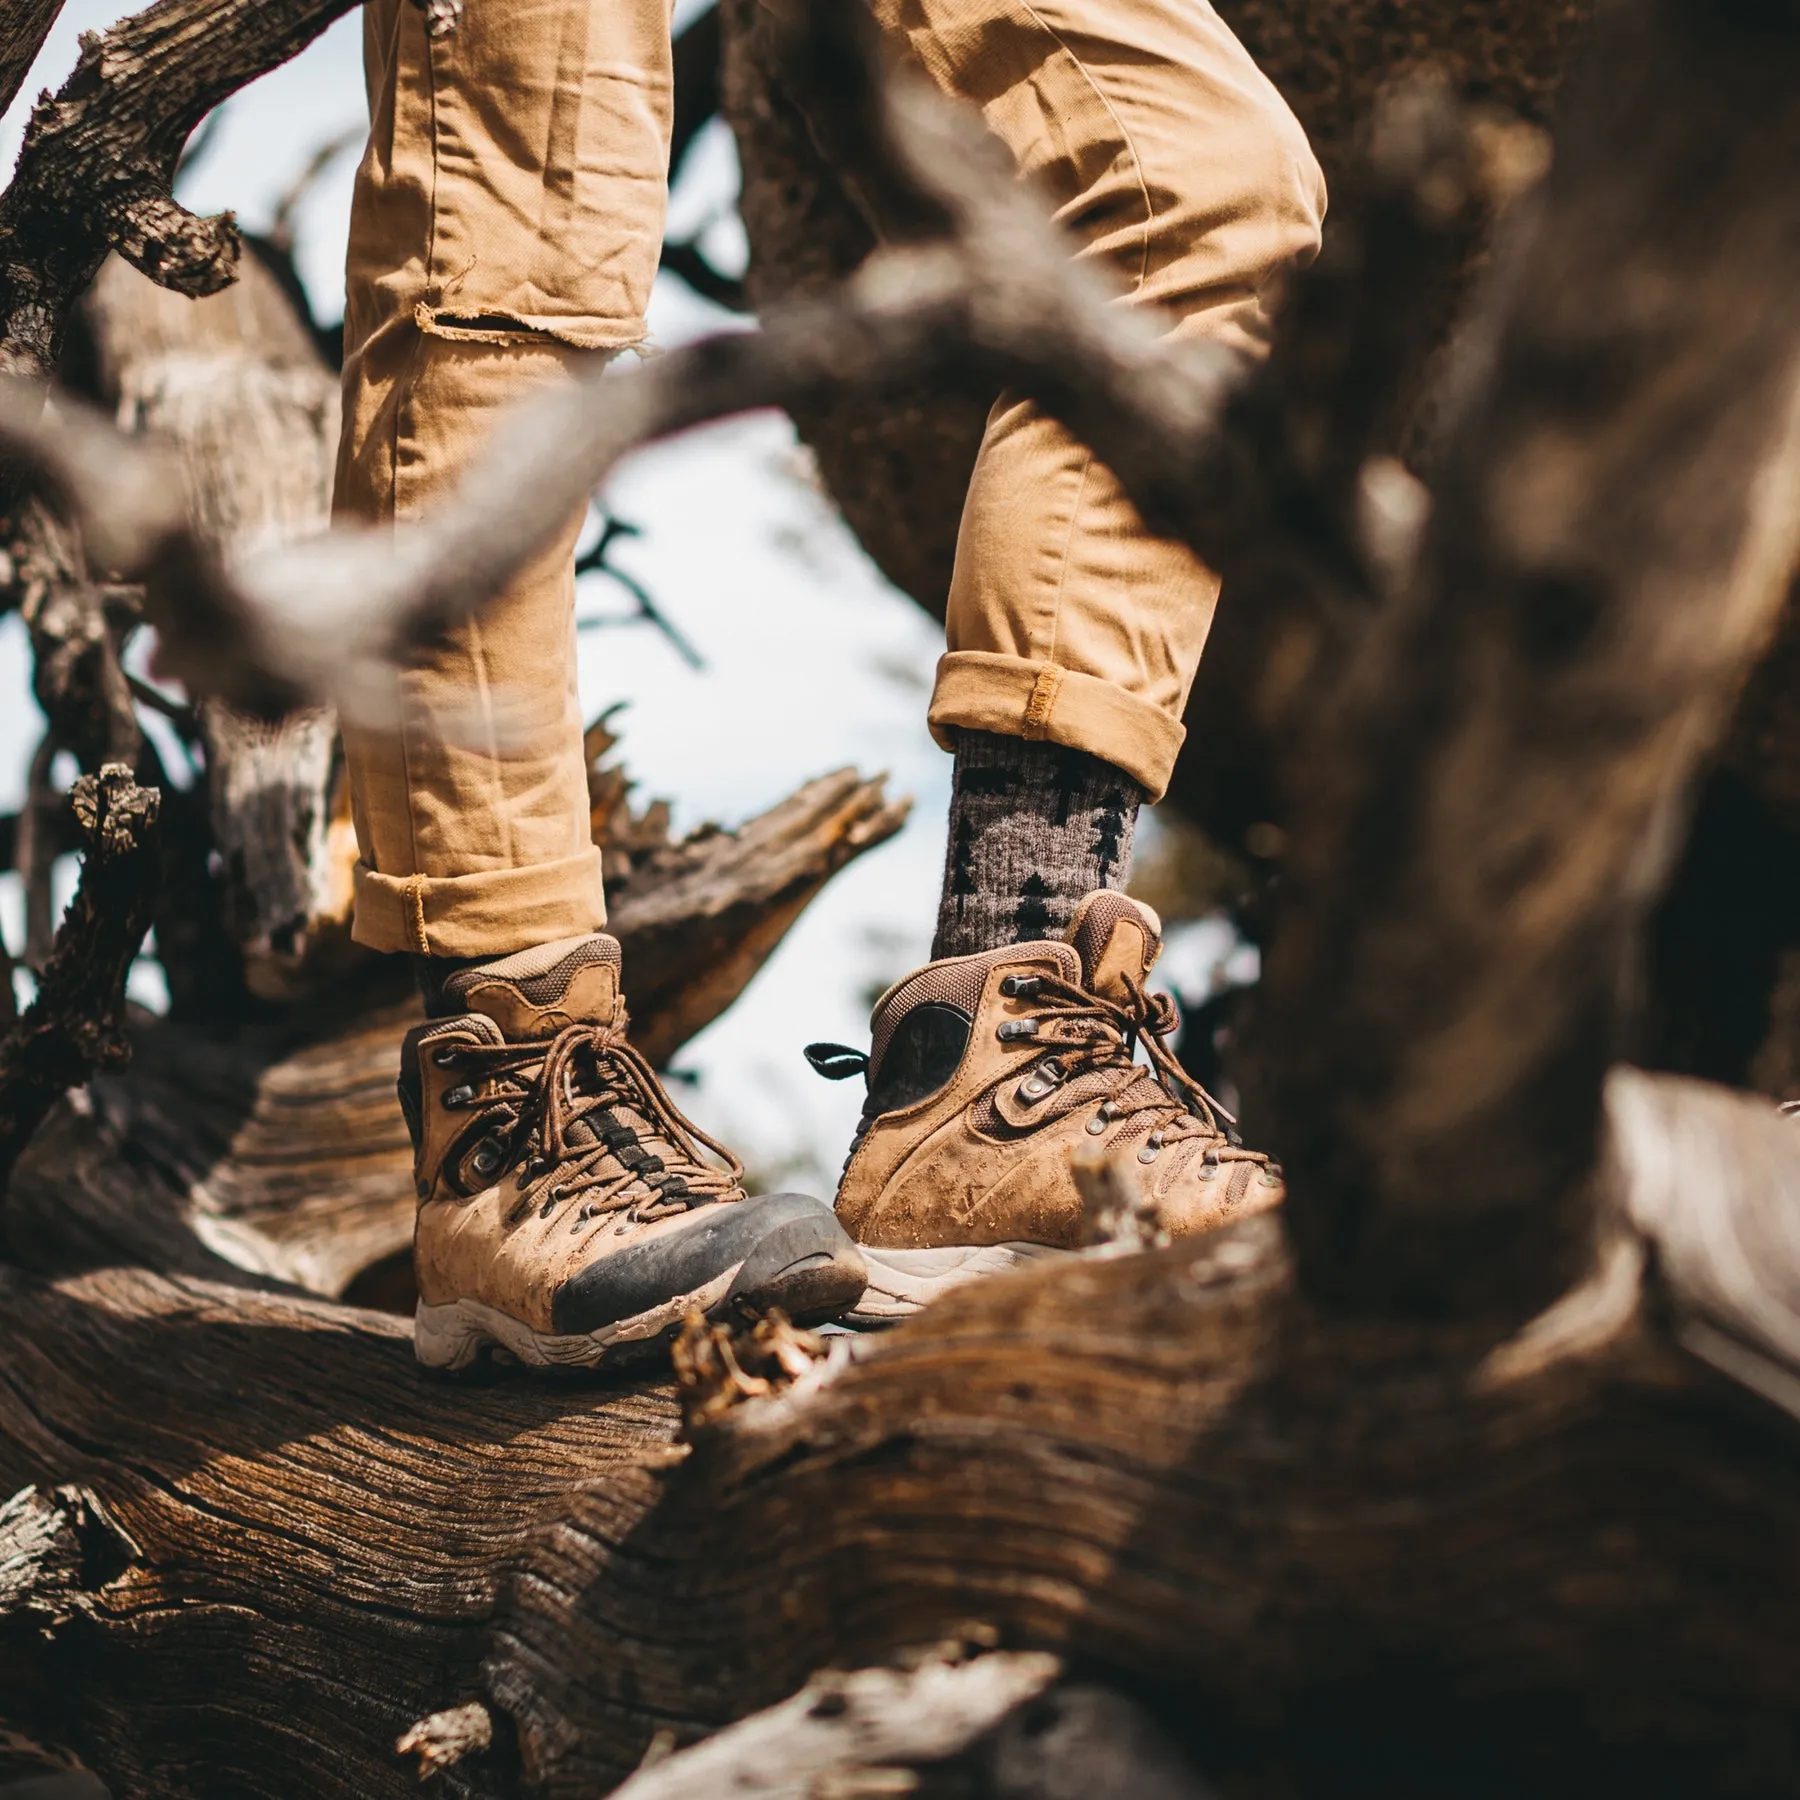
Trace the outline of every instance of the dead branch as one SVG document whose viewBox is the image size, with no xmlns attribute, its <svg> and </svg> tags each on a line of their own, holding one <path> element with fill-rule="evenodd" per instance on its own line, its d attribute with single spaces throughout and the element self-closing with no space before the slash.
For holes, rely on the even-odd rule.
<svg viewBox="0 0 1800 1800">
<path fill-rule="evenodd" d="M 79 887 L 40 976 L 38 997 L 0 1042 L 0 1193 L 4 1191 L 19 1155 L 55 1102 L 98 1070 L 121 1067 L 131 1056 L 123 1018 L 125 979 L 148 927 L 156 864 L 155 829 L 160 795 L 136 786 L 126 765 L 108 765 L 98 776 L 82 777 L 69 796 L 88 848 Z"/>
<path fill-rule="evenodd" d="M 628 994 L 635 1023 L 635 1041 L 656 1063 L 666 1062 L 679 1046 L 730 1005 L 826 881 L 851 860 L 894 835 L 908 816 L 910 800 L 889 800 L 881 778 L 870 781 L 845 768 L 817 779 L 733 833 L 705 831 L 634 862 L 628 880 L 609 897 L 610 928 L 627 948 Z"/>
<path fill-rule="evenodd" d="M 0 20 L 0 113 L 10 107 L 62 9 L 65 0 L 18 0 Z"/>
<path fill-rule="evenodd" d="M 808 1800 L 822 1789 L 858 1791 L 880 1793 L 885 1773 L 889 1792 L 908 1792 L 900 1777 L 918 1764 L 944 1762 L 996 1727 L 1006 1716 L 1047 1689 L 1062 1671 L 1058 1658 L 1043 1653 L 1002 1651 L 973 1657 L 954 1653 L 921 1656 L 910 1668 L 824 1671 L 790 1699 L 640 1773 L 616 1790 L 618 1800 L 725 1800 L 731 1796 L 763 1795 L 769 1800 Z"/>
<path fill-rule="evenodd" d="M 168 190 L 188 134 L 214 106 L 244 84 L 295 54 L 350 7 L 351 0 L 159 0 L 100 36 L 86 35 L 77 68 L 54 97 L 45 96 L 34 109 L 14 179 L 0 199 L 0 372 L 44 381 L 54 368 L 71 311 L 111 248 L 162 285 L 192 296 L 214 293 L 232 281 L 241 246 L 231 217 L 200 219 L 175 203 Z"/>
<path fill-rule="evenodd" d="M 266 548 L 315 534 L 328 526 L 339 413 L 338 383 L 276 278 L 254 258 L 225 292 L 196 301 L 161 289 L 114 256 L 103 265 L 81 307 L 97 393 L 125 429 L 163 445 L 176 460 L 191 528 L 221 556 L 248 544 Z M 326 710 L 310 709 L 273 721 L 242 717 L 218 701 L 202 700 L 194 731 L 204 748 L 205 859 L 214 866 L 223 930 L 198 943 L 158 921 L 177 963 L 171 993 L 186 1000 L 187 956 L 242 964 L 242 984 L 262 999 L 286 998 L 339 974 L 355 957 L 349 945 L 349 817 L 334 817 L 336 721 Z"/>
</svg>

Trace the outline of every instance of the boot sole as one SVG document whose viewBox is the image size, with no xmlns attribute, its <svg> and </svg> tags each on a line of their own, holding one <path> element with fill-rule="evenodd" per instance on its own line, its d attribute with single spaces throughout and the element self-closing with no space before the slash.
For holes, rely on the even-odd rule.
<svg viewBox="0 0 1800 1800">
<path fill-rule="evenodd" d="M 422 1366 L 451 1373 L 467 1371 L 499 1351 L 519 1363 L 534 1368 L 588 1368 L 648 1351 L 660 1341 L 673 1339 L 690 1313 L 697 1311 L 710 1319 L 728 1315 L 756 1315 L 778 1306 L 797 1324 L 806 1325 L 840 1317 L 862 1291 L 867 1276 L 863 1258 L 846 1238 L 838 1249 L 812 1249 L 784 1261 L 780 1241 L 764 1246 L 697 1289 L 676 1295 L 644 1311 L 585 1333 L 542 1332 L 484 1303 L 467 1298 L 434 1306 L 419 1301 L 415 1313 L 415 1355 Z"/>
<path fill-rule="evenodd" d="M 942 1295 L 973 1281 L 1075 1253 L 1053 1247 L 1023 1241 L 996 1245 L 915 1250 L 859 1246 L 867 1266 L 867 1285 L 861 1299 L 842 1318 L 846 1325 L 868 1328 L 892 1325 L 914 1315 Z"/>
</svg>

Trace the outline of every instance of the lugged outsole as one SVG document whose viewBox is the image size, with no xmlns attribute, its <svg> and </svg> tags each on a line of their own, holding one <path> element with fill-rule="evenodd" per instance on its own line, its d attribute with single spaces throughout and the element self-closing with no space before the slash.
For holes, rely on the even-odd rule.
<svg viewBox="0 0 1800 1800">
<path fill-rule="evenodd" d="M 1067 1256 L 1075 1253 L 1039 1244 L 1019 1242 L 985 1246 L 953 1247 L 929 1250 L 893 1249 L 859 1245 L 868 1269 L 867 1285 L 859 1302 L 842 1316 L 844 1324 L 866 1329 L 893 1325 L 920 1312 L 933 1301 L 969 1282 L 1028 1266 L 1041 1260 Z"/>
<path fill-rule="evenodd" d="M 865 1275 L 862 1259 L 852 1247 L 846 1255 L 811 1250 L 792 1260 L 781 1262 L 778 1240 L 691 1292 L 679 1294 L 653 1308 L 590 1333 L 560 1334 L 542 1332 L 482 1302 L 465 1299 L 433 1306 L 421 1300 L 415 1310 L 415 1355 L 423 1366 L 448 1373 L 467 1372 L 499 1349 L 526 1367 L 592 1368 L 653 1345 L 660 1338 L 673 1337 L 689 1313 L 755 1315 L 778 1306 L 800 1325 L 837 1317 L 862 1291 Z"/>
</svg>

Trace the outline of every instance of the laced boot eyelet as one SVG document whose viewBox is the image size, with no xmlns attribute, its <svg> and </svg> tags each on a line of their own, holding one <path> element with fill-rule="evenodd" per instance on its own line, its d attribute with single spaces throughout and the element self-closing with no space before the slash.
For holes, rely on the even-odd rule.
<svg viewBox="0 0 1800 1800">
<path fill-rule="evenodd" d="M 1103 1102 L 1092 1119 L 1087 1123 L 1086 1130 L 1088 1134 L 1096 1137 L 1104 1134 L 1113 1125 L 1115 1116 L 1110 1102 Z"/>
<path fill-rule="evenodd" d="M 997 1036 L 1000 1041 L 1007 1042 L 1030 1040 L 1038 1036 L 1039 1022 L 1033 1018 L 1024 1018 L 1002 1021 L 997 1028 Z"/>
<path fill-rule="evenodd" d="M 471 1154 L 470 1165 L 475 1173 L 484 1178 L 492 1177 L 503 1167 L 506 1155 L 506 1146 L 498 1139 L 490 1136 L 480 1141 Z"/>
<path fill-rule="evenodd" d="M 462 1052 L 454 1048 L 444 1048 L 431 1052 L 432 1061 L 437 1068 L 448 1070 L 456 1067 L 462 1062 Z"/>
<path fill-rule="evenodd" d="M 1137 1160 L 1142 1164 L 1148 1165 L 1155 1162 L 1163 1147 L 1163 1136 L 1160 1130 L 1151 1134 L 1137 1154 Z"/>
<path fill-rule="evenodd" d="M 1035 999 L 1041 990 L 1041 981 L 1039 977 L 1010 975 L 1003 977 L 1000 987 L 1001 995 L 1008 998 Z"/>
<path fill-rule="evenodd" d="M 548 1219 L 563 1198 L 563 1190 L 558 1186 L 553 1185 L 547 1190 L 543 1201 L 539 1209 L 539 1217 Z"/>
<path fill-rule="evenodd" d="M 446 1090 L 440 1098 L 440 1105 L 447 1110 L 461 1110 L 471 1105 L 475 1098 L 475 1089 L 467 1084 L 460 1084 Z"/>
</svg>

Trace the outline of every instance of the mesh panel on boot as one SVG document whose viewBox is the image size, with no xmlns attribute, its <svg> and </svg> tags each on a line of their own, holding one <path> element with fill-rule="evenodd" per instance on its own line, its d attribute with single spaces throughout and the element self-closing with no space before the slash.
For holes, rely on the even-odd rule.
<svg viewBox="0 0 1800 1800">
<path fill-rule="evenodd" d="M 1007 960 L 1010 953 L 1002 952 L 930 964 L 885 996 L 878 1006 L 871 1024 L 871 1075 L 878 1070 L 894 1031 L 900 1020 L 917 1006 L 933 1002 L 952 1006 L 971 1018 L 980 1000 L 990 967 L 997 961 Z"/>
</svg>

